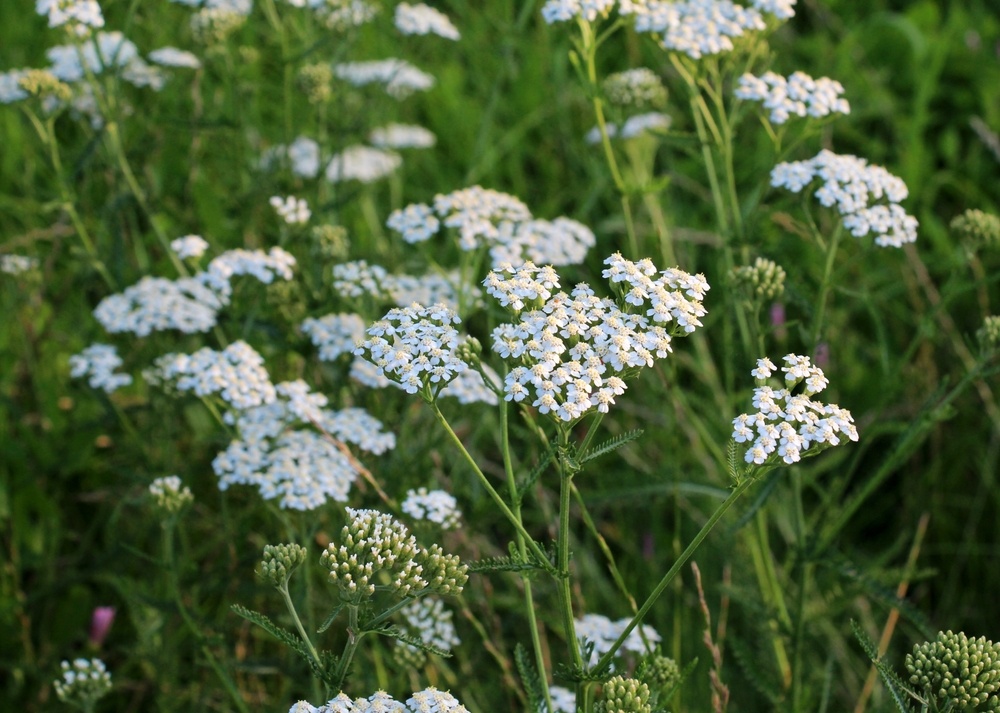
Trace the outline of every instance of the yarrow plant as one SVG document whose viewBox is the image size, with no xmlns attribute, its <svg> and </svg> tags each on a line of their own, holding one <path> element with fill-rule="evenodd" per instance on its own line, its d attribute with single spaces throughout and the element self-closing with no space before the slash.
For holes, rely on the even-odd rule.
<svg viewBox="0 0 1000 713">
<path fill-rule="evenodd" d="M 101 659 L 90 659 L 78 658 L 71 662 L 63 661 L 61 665 L 62 675 L 54 684 L 57 695 L 62 702 L 80 709 L 86 713 L 91 713 L 94 709 L 97 701 L 104 697 L 112 688 L 111 676 Z"/>
</svg>

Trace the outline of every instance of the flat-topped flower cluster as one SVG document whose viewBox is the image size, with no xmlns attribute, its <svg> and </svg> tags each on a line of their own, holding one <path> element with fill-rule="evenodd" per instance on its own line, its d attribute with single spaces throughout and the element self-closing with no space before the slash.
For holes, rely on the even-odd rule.
<svg viewBox="0 0 1000 713">
<path fill-rule="evenodd" d="M 458 316 L 444 304 L 437 304 L 427 308 L 415 302 L 411 307 L 391 309 L 383 319 L 372 324 L 366 331 L 370 338 L 359 345 L 354 352 L 376 365 L 386 377 L 402 386 L 407 393 L 413 394 L 424 391 L 433 397 L 454 378 L 470 367 L 457 354 L 460 340 L 458 331 L 452 326 L 461 322 Z"/>
<path fill-rule="evenodd" d="M 488 293 L 517 315 L 520 321 L 501 324 L 492 333 L 492 348 L 500 357 L 518 363 L 505 377 L 504 388 L 507 401 L 527 401 L 542 413 L 550 413 L 564 421 L 575 421 L 593 408 L 604 413 L 627 388 L 624 379 L 631 371 L 648 366 L 670 354 L 672 335 L 693 333 L 706 313 L 702 300 L 709 287 L 702 275 L 691 275 L 675 268 L 658 272 L 650 259 L 632 262 L 615 253 L 604 262 L 608 266 L 602 273 L 619 293 L 621 306 L 610 298 L 599 298 L 589 286 L 581 282 L 569 294 L 552 292 L 560 287 L 557 273 L 549 266 L 540 268 L 529 262 L 516 269 L 508 264 L 499 272 L 491 272 L 484 281 Z"/>
<path fill-rule="evenodd" d="M 783 124 L 792 116 L 820 118 L 833 113 L 850 114 L 850 104 L 843 98 L 844 88 L 840 82 L 824 77 L 815 79 L 800 70 L 786 78 L 769 71 L 759 77 L 749 73 L 742 75 L 738 81 L 739 86 L 734 93 L 738 99 L 763 102 L 763 107 L 771 111 L 769 118 L 772 124 Z"/>
<path fill-rule="evenodd" d="M 468 713 L 467 709 L 450 693 L 431 687 L 413 694 L 404 704 L 383 691 L 379 691 L 367 698 L 361 697 L 353 700 L 342 692 L 323 705 L 317 708 L 306 701 L 299 701 L 289 709 L 289 713 Z"/>
<path fill-rule="evenodd" d="M 801 192 L 817 178 L 823 183 L 815 192 L 815 196 L 823 206 L 835 208 L 843 217 L 843 224 L 855 237 L 863 237 L 871 233 L 875 235 L 875 243 L 880 246 L 900 247 L 917 239 L 918 220 L 907 213 L 899 203 L 907 198 L 908 190 L 903 180 L 891 174 L 884 168 L 871 165 L 864 159 L 850 155 L 839 155 L 825 149 L 810 160 L 779 163 L 771 172 L 771 186 L 785 188 L 795 193 Z"/>
<path fill-rule="evenodd" d="M 596 242 L 593 231 L 577 221 L 563 217 L 551 221 L 534 218 L 526 205 L 515 196 L 477 186 L 435 196 L 433 205 L 413 204 L 393 212 L 386 223 L 389 228 L 401 234 L 404 242 L 417 243 L 430 239 L 444 227 L 458 231 L 458 247 L 465 252 L 488 247 L 493 266 L 508 262 L 518 264 L 525 260 L 556 265 L 578 264 L 584 260 L 588 251 Z"/>
<path fill-rule="evenodd" d="M 787 388 L 775 389 L 765 383 L 777 371 L 775 366 L 767 357 L 757 360 L 757 366 L 751 373 L 757 382 L 752 403 L 759 410 L 753 414 L 742 414 L 733 421 L 733 439 L 738 443 L 750 444 L 745 455 L 745 462 L 761 465 L 775 454 L 787 464 L 799 462 L 803 452 L 813 446 L 818 450 L 841 444 L 841 437 L 857 442 L 858 436 L 851 412 L 834 404 L 825 404 L 811 398 L 824 390 L 828 382 L 822 370 L 812 364 L 808 357 L 789 354 L 784 357 L 782 370 Z M 804 389 L 798 394 L 792 392 L 800 383 Z"/>
</svg>

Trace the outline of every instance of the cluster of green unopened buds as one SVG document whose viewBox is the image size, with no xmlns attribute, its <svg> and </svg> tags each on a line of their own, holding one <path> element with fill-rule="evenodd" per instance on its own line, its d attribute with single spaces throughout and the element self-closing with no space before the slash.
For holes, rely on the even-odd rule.
<svg viewBox="0 0 1000 713">
<path fill-rule="evenodd" d="M 909 681 L 924 697 L 927 703 L 936 703 L 934 710 L 977 711 L 1000 711 L 1000 645 L 982 638 L 970 639 L 963 633 L 939 632 L 935 640 L 915 646 L 913 652 L 905 657 L 905 666 L 909 676 Z"/>
<path fill-rule="evenodd" d="M 62 678 L 55 681 L 54 685 L 57 695 L 62 702 L 79 708 L 85 711 L 92 711 L 96 702 L 111 690 L 111 676 L 102 660 L 96 659 L 87 659 L 79 658 L 71 662 L 63 661 L 61 665 L 62 671 Z"/>
<path fill-rule="evenodd" d="M 612 678 L 603 685 L 602 696 L 595 706 L 595 713 L 652 713 L 651 692 L 647 684 L 637 679 L 627 678 L 619 675 Z"/>
<path fill-rule="evenodd" d="M 736 286 L 740 288 L 749 302 L 767 302 L 777 299 L 783 294 L 786 274 L 783 268 L 773 261 L 758 257 L 752 265 L 734 267 L 732 277 Z"/>
<path fill-rule="evenodd" d="M 263 552 L 263 559 L 257 572 L 259 576 L 278 588 L 286 585 L 293 571 L 306 560 L 307 551 L 304 547 L 294 544 L 266 545 Z"/>
<path fill-rule="evenodd" d="M 373 510 L 357 510 L 348 508 L 349 523 L 343 528 L 339 544 L 331 543 L 321 556 L 321 564 L 328 569 L 330 581 L 338 586 L 343 601 L 356 604 L 374 595 L 378 584 L 399 597 L 414 596 L 430 593 L 445 595 L 459 594 L 468 578 L 467 569 L 455 555 L 446 555 L 438 544 L 427 548 L 421 547 L 405 526 L 386 514 Z"/>
</svg>

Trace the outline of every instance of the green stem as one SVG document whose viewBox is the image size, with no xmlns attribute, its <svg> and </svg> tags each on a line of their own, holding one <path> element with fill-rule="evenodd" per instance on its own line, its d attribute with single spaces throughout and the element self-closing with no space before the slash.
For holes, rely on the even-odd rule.
<svg viewBox="0 0 1000 713">
<path fill-rule="evenodd" d="M 174 553 L 173 536 L 176 523 L 175 516 L 171 516 L 162 526 L 163 538 L 164 564 L 168 573 L 169 584 L 175 604 L 185 624 L 198 643 L 200 649 L 219 680 L 229 695 L 235 706 L 242 713 L 251 713 L 237 686 L 229 676 L 209 647 L 201 630 L 184 604 L 182 599 L 178 576 L 178 569 Z"/>
<path fill-rule="evenodd" d="M 305 629 L 290 596 L 287 579 L 281 586 L 276 588 L 281 594 L 287 609 L 291 616 L 298 632 L 308 649 L 310 656 L 318 668 L 320 661 L 319 655 Z"/>
<path fill-rule="evenodd" d="M 801 474 L 793 472 L 792 477 L 795 496 L 795 525 L 798 550 L 800 559 L 798 577 L 798 600 L 793 643 L 792 678 L 792 689 L 791 696 L 793 713 L 801 710 L 802 685 L 802 658 L 805 624 L 805 612 L 808 590 L 811 578 L 812 564 L 806 560 L 805 554 L 806 542 L 806 528 L 803 505 Z"/>
<path fill-rule="evenodd" d="M 476 475 L 481 484 L 507 519 L 514 527 L 518 534 L 524 538 L 528 547 L 541 563 L 548 563 L 548 556 L 534 540 L 525 529 L 519 519 L 510 509 L 479 467 L 474 458 L 469 453 L 440 410 L 435 400 L 431 405 L 436 418 L 445 429 L 450 439 L 458 448 Z"/>
<path fill-rule="evenodd" d="M 342 690 L 350 664 L 365 633 L 360 630 L 358 623 L 359 606 L 355 604 L 348 604 L 349 620 L 347 630 L 348 639 L 338 663 L 334 676 L 337 691 Z"/>
<path fill-rule="evenodd" d="M 54 118 L 50 117 L 43 124 L 32 111 L 25 109 L 26 114 L 43 144 L 48 149 L 49 157 L 56 179 L 62 207 L 66 212 L 83 245 L 92 265 L 112 291 L 117 291 L 117 284 L 98 254 L 95 245 L 75 207 L 75 200 L 64 178 L 61 158 L 55 136 Z"/>
<path fill-rule="evenodd" d="M 822 281 L 816 307 L 813 328 L 810 340 L 811 346 L 814 352 L 821 338 L 827 299 L 830 288 L 834 262 L 842 232 L 842 226 L 838 224 L 827 247 L 826 259 Z"/>
<path fill-rule="evenodd" d="M 524 594 L 525 607 L 530 629 L 533 649 L 538 676 L 545 683 L 543 694 L 547 712 L 551 713 L 555 711 L 552 700 L 545 663 L 544 653 L 541 643 L 536 616 L 531 583 L 529 573 L 522 573 L 521 577 Z M 512 511 L 516 518 L 521 522 L 521 501 L 519 497 L 510 448 L 508 402 L 501 396 L 500 403 L 501 447 L 509 494 L 512 504 Z M 518 532 L 517 537 L 518 552 L 523 561 L 527 559 L 527 549 L 524 537 Z"/>
<path fill-rule="evenodd" d="M 569 647 L 572 665 L 575 670 L 583 670 L 583 660 L 575 630 L 575 620 L 573 610 L 570 566 L 570 509 L 573 471 L 566 462 L 564 455 L 568 446 L 569 429 L 559 428 L 559 455 L 557 459 L 560 481 L 559 522 L 557 545 L 557 565 L 559 584 L 559 602 L 567 646 Z M 582 700 L 586 690 L 581 680 L 576 683 L 576 700 Z"/>
<path fill-rule="evenodd" d="M 595 666 L 595 670 L 605 670 L 618 650 L 638 624 L 643 620 L 655 603 L 719 521 L 736 501 L 742 496 L 764 471 L 759 471 L 754 476 L 748 477 L 736 486 L 724 502 L 720 504 L 687 547 L 660 581 L 616 640 Z"/>
</svg>

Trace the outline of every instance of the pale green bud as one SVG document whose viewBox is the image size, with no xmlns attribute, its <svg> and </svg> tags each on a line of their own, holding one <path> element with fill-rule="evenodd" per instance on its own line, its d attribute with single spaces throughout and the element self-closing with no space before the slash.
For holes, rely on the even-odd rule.
<svg viewBox="0 0 1000 713">
<path fill-rule="evenodd" d="M 785 271 L 773 261 L 763 258 L 757 258 L 753 265 L 735 267 L 732 274 L 734 282 L 751 301 L 772 301 L 778 298 L 783 294 L 786 275 Z"/>
<path fill-rule="evenodd" d="M 306 549 L 295 543 L 290 544 L 266 545 L 263 551 L 263 558 L 257 573 L 261 577 L 276 587 L 282 587 L 287 583 L 294 570 L 305 561 L 307 553 Z"/>
<path fill-rule="evenodd" d="M 965 633 L 940 632 L 935 640 L 915 646 L 913 652 L 906 656 L 905 666 L 911 683 L 929 697 L 937 697 L 941 705 L 963 710 L 1000 711 L 1000 644 L 996 644 L 983 638 L 969 639 Z"/>
<path fill-rule="evenodd" d="M 986 317 L 982 326 L 977 332 L 977 337 L 983 349 L 989 351 L 995 350 L 1000 348 L 1000 316 L 991 316 Z"/>
<path fill-rule="evenodd" d="M 603 685 L 602 699 L 594 709 L 600 713 L 652 713 L 652 707 L 650 703 L 650 691 L 648 685 L 640 681 L 620 676 L 615 676 Z"/>
<path fill-rule="evenodd" d="M 603 83 L 604 93 L 610 103 L 617 106 L 626 107 L 643 108 L 649 106 L 660 108 L 666 104 L 668 96 L 667 90 L 660 77 L 654 72 L 647 68 L 637 68 L 609 75 Z"/>
<path fill-rule="evenodd" d="M 297 77 L 298 86 L 303 92 L 311 104 L 321 104 L 329 101 L 332 96 L 333 70 L 329 63 L 318 63 L 304 66 L 299 70 Z"/>
<path fill-rule="evenodd" d="M 950 228 L 956 235 L 969 249 L 974 251 L 980 247 L 995 247 L 1000 246 L 1000 217 L 974 209 L 970 209 L 955 217 L 950 224 Z"/>
</svg>

